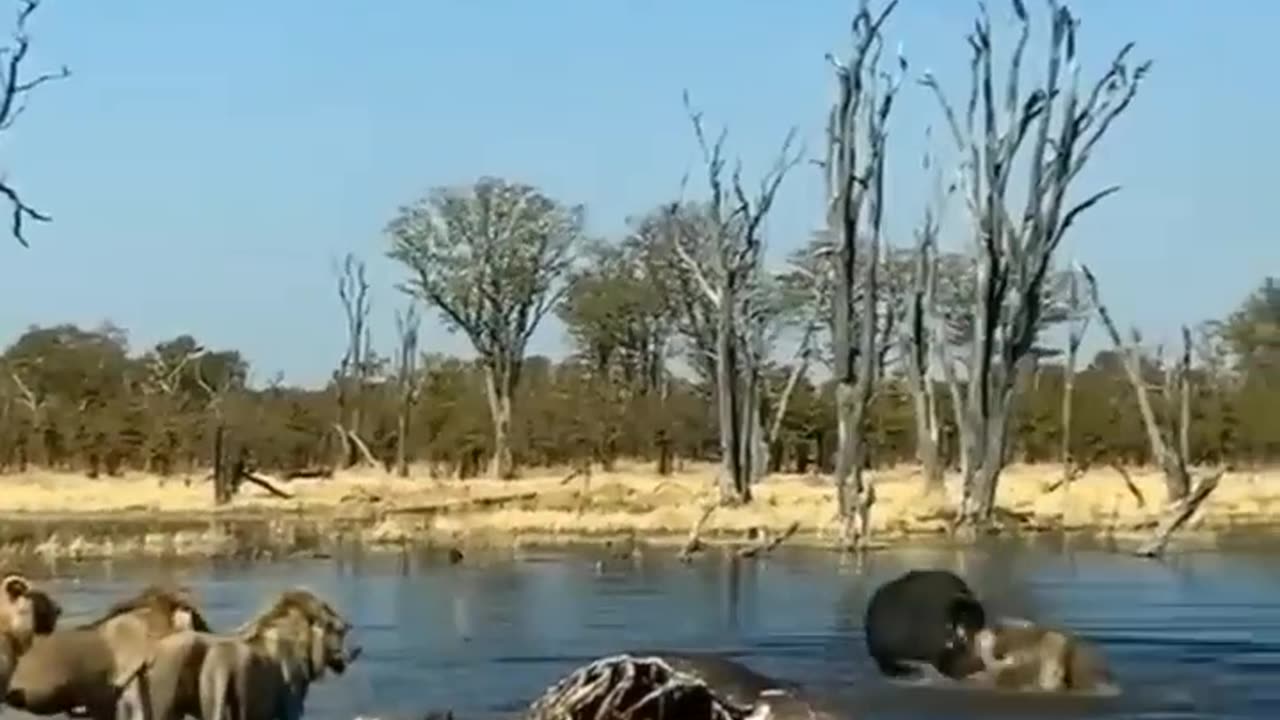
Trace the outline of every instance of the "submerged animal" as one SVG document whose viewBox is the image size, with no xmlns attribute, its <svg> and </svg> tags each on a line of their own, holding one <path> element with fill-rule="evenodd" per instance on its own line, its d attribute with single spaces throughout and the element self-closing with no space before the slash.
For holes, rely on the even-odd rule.
<svg viewBox="0 0 1280 720">
<path fill-rule="evenodd" d="M 921 665 L 930 666 L 949 678 L 960 679 L 984 667 L 971 650 L 975 634 L 986 625 L 985 609 L 964 580 L 950 571 L 934 569 L 913 569 L 887 582 L 874 590 L 863 620 L 868 651 L 883 674 L 894 677 L 921 676 Z"/>
<path fill-rule="evenodd" d="M 228 635 L 188 630 L 163 637 L 136 677 L 130 679 L 127 691 L 143 709 L 148 720 L 179 720 L 188 715 L 205 720 L 300 720 L 310 685 L 330 671 L 340 675 L 360 654 L 359 647 L 347 652 L 346 638 L 351 626 L 336 610 L 310 591 L 298 589 L 283 592 L 265 612 Z"/>
<path fill-rule="evenodd" d="M 1094 694 L 1113 694 L 1119 692 L 1104 657 L 1096 646 L 1063 631 L 1026 622 L 1004 622 L 979 630 L 974 641 L 974 653 L 985 667 L 965 678 L 966 682 L 982 686 L 1013 690 L 1031 690 L 1043 692 L 1078 692 Z"/>
<path fill-rule="evenodd" d="M 208 626 L 187 589 L 150 585 L 133 596 L 114 604 L 98 619 L 74 628 L 60 629 L 34 638 L 28 651 L 19 658 L 4 697 L 8 705 L 38 715 L 70 714 L 78 708 L 95 720 L 112 720 L 116 715 L 119 691 L 124 679 L 134 673 L 149 656 L 156 642 L 167 634 L 184 629 L 208 630 Z"/>
</svg>

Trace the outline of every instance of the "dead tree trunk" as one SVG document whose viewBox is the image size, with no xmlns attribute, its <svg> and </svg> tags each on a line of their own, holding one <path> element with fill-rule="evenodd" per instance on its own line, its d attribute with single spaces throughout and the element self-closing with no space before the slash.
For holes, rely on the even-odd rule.
<svg viewBox="0 0 1280 720">
<path fill-rule="evenodd" d="M 972 81 L 964 127 L 933 76 L 926 74 L 923 82 L 934 91 L 962 159 L 959 177 L 968 206 L 978 264 L 967 372 L 968 386 L 960 416 L 966 463 L 960 523 L 972 526 L 991 520 L 999 477 L 1006 462 L 1006 439 L 1019 376 L 1033 360 L 1033 346 L 1043 326 L 1045 280 L 1057 248 L 1076 217 L 1119 188 L 1109 187 L 1072 206 L 1067 203 L 1067 191 L 1114 120 L 1128 107 L 1150 63 L 1131 69 L 1125 63 L 1133 44 L 1126 45 L 1091 90 L 1081 93 L 1075 35 L 1077 24 L 1069 11 L 1051 0 L 1052 20 L 1044 85 L 1022 99 L 1019 90 L 1021 60 L 1029 38 L 1029 19 L 1021 0 L 1012 0 L 1020 34 L 1010 59 L 1003 98 L 997 95 L 990 20 L 983 8 L 969 39 L 974 53 L 971 65 Z M 1007 189 L 1017 167 L 1027 167 L 1025 210 L 1019 213 L 1008 208 Z M 1030 163 L 1016 163 L 1017 153 L 1028 135 L 1032 146 Z M 1058 128 L 1050 127 L 1057 114 Z"/>
<path fill-rule="evenodd" d="M 917 232 L 916 266 L 909 295 L 900 343 L 908 389 L 911 395 L 916 431 L 916 454 L 924 475 L 926 493 L 938 493 L 944 489 L 944 476 L 940 449 L 941 437 L 934 380 L 931 375 L 932 324 L 938 313 L 936 305 L 937 267 L 934 253 L 937 246 L 938 218 L 943 195 L 940 191 L 940 178 L 935 177 L 935 197 L 926 204 L 923 221 Z M 932 157 L 926 153 L 924 163 L 926 170 L 932 166 Z"/>
<path fill-rule="evenodd" d="M 1183 349 L 1176 368 L 1165 375 L 1163 394 L 1172 428 L 1162 426 L 1154 408 L 1143 371 L 1143 357 L 1138 347 L 1140 340 L 1135 329 L 1130 343 L 1124 342 L 1108 310 L 1100 300 L 1096 279 L 1085 266 L 1082 271 L 1089 285 L 1091 302 L 1120 357 L 1126 375 L 1135 393 L 1152 456 L 1162 470 L 1166 486 L 1166 509 L 1151 538 L 1135 551 L 1139 556 L 1154 557 L 1162 554 L 1172 535 L 1185 524 L 1216 488 L 1225 468 L 1214 469 L 1197 482 L 1193 482 L 1189 453 L 1191 333 L 1185 325 L 1182 329 Z"/>
<path fill-rule="evenodd" d="M 233 498 L 235 491 L 235 482 L 237 478 L 237 461 L 229 449 L 231 445 L 227 440 L 225 427 L 220 421 L 215 429 L 213 448 L 213 481 L 214 503 L 219 506 L 228 504 Z"/>
<path fill-rule="evenodd" d="M 817 329 L 817 322 L 810 322 L 806 326 L 799 345 L 795 355 L 795 360 L 785 383 L 776 400 L 772 419 L 766 436 L 766 443 L 768 447 L 774 447 L 780 438 L 782 426 L 792 397 L 800 379 L 804 376 L 808 369 L 812 354 L 812 346 Z"/>
<path fill-rule="evenodd" d="M 1079 348 L 1089 325 L 1089 317 L 1080 297 L 1078 275 L 1073 271 L 1068 277 L 1068 310 L 1070 314 L 1064 371 L 1061 417 L 1062 433 L 1060 451 L 1060 461 L 1063 467 L 1062 483 L 1064 490 L 1069 489 L 1069 483 L 1078 475 L 1076 462 L 1071 447 L 1075 375 Z"/>
<path fill-rule="evenodd" d="M 399 354 L 397 366 L 397 374 L 399 390 L 399 401 L 397 429 L 396 466 L 398 476 L 405 479 L 409 474 L 409 447 L 412 414 L 417 402 L 422 382 L 417 365 L 420 322 L 416 303 L 411 302 L 403 313 L 396 312 L 396 323 L 399 340 Z"/>
<path fill-rule="evenodd" d="M 886 124 L 906 63 L 900 56 L 898 76 L 887 76 L 878 68 L 883 41 L 879 29 L 896 4 L 894 0 L 874 18 L 864 1 L 853 21 L 853 52 L 844 64 L 828 56 L 836 71 L 837 95 L 828 118 L 826 176 L 828 242 L 833 243 L 834 283 L 832 326 L 837 424 L 835 478 L 839 510 L 843 523 L 842 542 L 848 547 L 864 547 L 868 540 L 870 510 L 874 495 L 863 481 L 864 421 L 873 393 L 878 356 L 877 300 L 880 233 L 883 210 L 883 174 L 887 133 Z"/>
<path fill-rule="evenodd" d="M 738 290 L 726 281 L 723 288 L 717 314 L 716 394 L 717 416 L 720 432 L 721 468 L 719 478 L 721 501 L 727 504 L 750 502 L 751 489 L 743 463 L 743 428 L 739 420 L 743 404 L 740 400 L 739 376 L 742 371 L 738 362 L 737 332 L 738 328 L 734 312 L 736 303 L 729 299 Z"/>
</svg>

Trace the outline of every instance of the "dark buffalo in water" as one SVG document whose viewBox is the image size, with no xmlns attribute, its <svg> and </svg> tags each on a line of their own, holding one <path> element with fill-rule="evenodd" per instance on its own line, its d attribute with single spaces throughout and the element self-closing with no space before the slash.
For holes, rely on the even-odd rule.
<svg viewBox="0 0 1280 720">
<path fill-rule="evenodd" d="M 921 665 L 932 666 L 944 675 L 957 680 L 983 668 L 972 648 L 973 638 L 986 624 L 986 610 L 962 578 L 947 570 L 910 570 L 882 585 L 873 593 L 864 618 L 864 627 L 868 651 L 882 673 L 892 677 L 921 677 Z"/>
</svg>

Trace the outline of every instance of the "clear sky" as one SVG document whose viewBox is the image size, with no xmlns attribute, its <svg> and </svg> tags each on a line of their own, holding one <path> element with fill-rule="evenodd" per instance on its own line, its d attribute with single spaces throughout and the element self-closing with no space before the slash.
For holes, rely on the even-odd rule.
<svg viewBox="0 0 1280 720">
<path fill-rule="evenodd" d="M 378 343 L 390 350 L 399 269 L 384 257 L 383 227 L 399 205 L 440 184 L 468 183 L 485 173 L 531 182 L 563 201 L 587 203 L 593 233 L 619 233 L 625 218 L 672 197 L 696 156 L 680 93 L 686 87 L 711 124 L 729 123 L 729 143 L 751 175 L 765 168 L 789 126 L 796 125 L 816 156 L 831 83 L 825 51 L 845 52 L 853 0 L 346 0 L 179 2 L 171 0 L 48 0 L 32 22 L 32 71 L 70 65 L 73 77 L 41 89 L 14 130 L 0 137 L 0 165 L 32 204 L 54 216 L 54 223 L 30 227 L 31 250 L 0 241 L 0 336 L 8 342 L 31 323 L 112 321 L 128 329 L 135 349 L 187 331 L 211 346 L 239 348 L 250 357 L 258 381 L 282 370 L 291 382 L 320 382 L 337 362 L 343 341 L 332 263 L 349 249 L 369 259 Z M 1084 177 L 1079 191 L 1115 182 L 1125 187 L 1073 228 L 1066 250 L 1094 267 L 1117 317 L 1167 339 L 1179 323 L 1223 315 L 1268 273 L 1280 272 L 1275 216 L 1280 117 L 1274 55 L 1280 3 L 1258 0 L 1076 0 L 1087 79 L 1129 38 L 1156 63 L 1150 78 Z M 914 76 L 931 67 L 960 102 L 966 89 L 966 31 L 977 3 L 960 0 L 902 0 L 888 31 L 891 47 L 901 42 Z M 907 242 L 922 201 L 919 159 L 926 125 L 938 125 L 936 106 L 922 87 L 909 84 L 894 117 L 888 227 L 895 242 Z M 770 229 L 771 254 L 778 257 L 807 238 L 820 219 L 820 172 L 809 165 L 785 184 Z M 446 335 L 433 318 L 425 334 L 425 349 L 465 352 L 465 339 Z M 533 351 L 558 354 L 566 347 L 562 329 L 552 321 L 536 336 Z M 1008 48 L 1007 3 L 990 0 L 1000 39 Z M 1026 0 L 1042 29 L 1045 4 Z"/>
</svg>

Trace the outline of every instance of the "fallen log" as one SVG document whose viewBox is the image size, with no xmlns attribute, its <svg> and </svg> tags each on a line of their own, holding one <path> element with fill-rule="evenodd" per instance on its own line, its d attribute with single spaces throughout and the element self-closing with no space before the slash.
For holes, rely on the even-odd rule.
<svg viewBox="0 0 1280 720">
<path fill-rule="evenodd" d="M 264 489 L 274 496 L 284 499 L 294 499 L 292 494 L 278 488 L 264 478 L 253 473 L 247 472 L 242 472 L 240 476 L 241 480 L 249 482 L 258 486 Z"/>
<path fill-rule="evenodd" d="M 513 502 L 532 500 L 538 497 L 538 491 L 528 491 L 519 493 L 494 496 L 445 500 L 414 505 L 406 505 L 385 509 L 386 514 L 426 514 L 462 510 L 468 510 L 495 506 Z"/>
<path fill-rule="evenodd" d="M 713 513 L 718 505 L 712 504 L 705 508 L 701 516 L 695 523 L 685 544 L 678 554 L 678 558 L 683 562 L 687 562 L 691 560 L 693 555 L 701 550 L 704 546 L 701 540 L 701 533 L 702 529 L 709 518 Z"/>
<path fill-rule="evenodd" d="M 1140 557 L 1153 558 L 1160 556 L 1164 551 L 1172 535 L 1184 525 L 1216 488 L 1223 473 L 1221 469 L 1201 480 L 1189 495 L 1169 507 L 1155 529 L 1151 538 L 1135 549 L 1134 554 Z"/>
<path fill-rule="evenodd" d="M 741 558 L 752 558 L 771 553 L 784 542 L 793 536 L 798 532 L 800 525 L 799 521 L 795 521 L 781 534 L 771 539 L 767 539 L 754 545 L 739 549 L 737 555 Z"/>
</svg>

